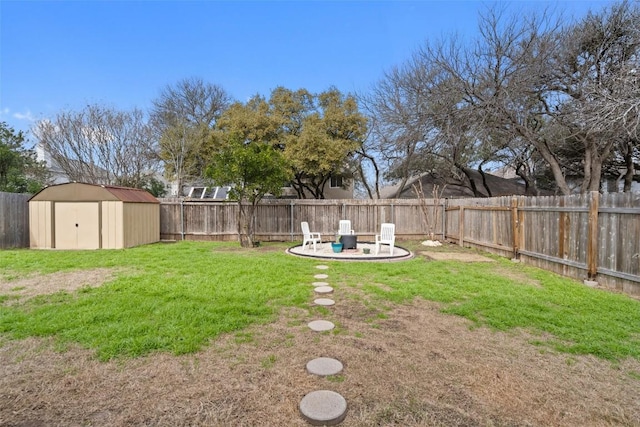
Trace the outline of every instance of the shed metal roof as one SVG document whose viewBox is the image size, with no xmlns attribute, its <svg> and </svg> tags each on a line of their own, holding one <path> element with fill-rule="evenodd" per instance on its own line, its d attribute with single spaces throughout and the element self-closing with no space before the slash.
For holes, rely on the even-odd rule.
<svg viewBox="0 0 640 427">
<path fill-rule="evenodd" d="M 127 202 L 150 203 L 159 203 L 159 201 L 152 195 L 145 190 L 133 188 L 110 186 L 103 186 L 105 189 L 122 201 Z"/>
<path fill-rule="evenodd" d="M 45 188 L 33 196 L 29 201 L 64 201 L 68 202 L 83 201 L 100 201 L 104 200 L 113 201 L 119 201 L 133 203 L 154 203 L 159 204 L 159 201 L 152 195 L 145 190 L 132 188 L 96 184 L 78 183 L 68 183 L 52 185 Z"/>
</svg>

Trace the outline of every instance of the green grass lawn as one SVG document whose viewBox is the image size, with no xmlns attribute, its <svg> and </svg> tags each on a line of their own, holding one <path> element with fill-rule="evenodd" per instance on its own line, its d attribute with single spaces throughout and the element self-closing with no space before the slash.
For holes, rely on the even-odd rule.
<svg viewBox="0 0 640 427">
<path fill-rule="evenodd" d="M 11 338 L 52 336 L 61 346 L 75 342 L 96 351 L 99 358 L 105 360 L 115 357 L 134 357 L 154 351 L 168 351 L 179 354 L 197 351 L 221 333 L 239 331 L 251 324 L 272 321 L 282 307 L 307 307 L 312 295 L 311 283 L 317 260 L 292 257 L 283 253 L 286 244 L 273 244 L 261 249 L 240 250 L 235 243 L 180 242 L 173 244 L 158 244 L 123 250 L 79 251 L 46 251 L 22 250 L 0 251 L 0 269 L 5 279 L 14 280 L 28 275 L 111 267 L 116 269 L 115 278 L 98 288 L 84 288 L 72 293 L 61 292 L 36 297 L 17 304 L 0 305 L 0 333 Z M 640 302 L 623 295 L 593 289 L 550 273 L 496 258 L 495 263 L 464 263 L 452 261 L 428 261 L 417 259 L 395 263 L 357 263 L 329 262 L 332 284 L 361 287 L 380 308 L 408 302 L 418 297 L 442 303 L 443 312 L 468 318 L 476 325 L 503 330 L 522 328 L 540 337 L 537 343 L 563 352 L 594 355 L 613 360 L 629 357 L 640 359 Z"/>
</svg>

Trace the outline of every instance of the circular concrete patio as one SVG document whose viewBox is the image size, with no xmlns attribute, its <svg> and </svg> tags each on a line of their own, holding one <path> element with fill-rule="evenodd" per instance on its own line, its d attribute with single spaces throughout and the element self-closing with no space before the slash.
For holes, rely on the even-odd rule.
<svg viewBox="0 0 640 427">
<path fill-rule="evenodd" d="M 390 255 L 388 246 L 383 244 L 379 254 L 375 255 L 375 243 L 371 242 L 357 242 L 357 249 L 352 249 L 344 250 L 339 253 L 334 253 L 331 246 L 331 242 L 325 242 L 317 245 L 317 250 L 314 252 L 312 244 L 310 249 L 308 245 L 303 249 L 301 244 L 287 249 L 287 253 L 298 256 L 322 259 L 357 261 L 400 261 L 413 258 L 413 253 L 399 246 L 395 246 L 393 255 Z M 369 249 L 369 253 L 365 255 L 365 249 Z"/>
</svg>

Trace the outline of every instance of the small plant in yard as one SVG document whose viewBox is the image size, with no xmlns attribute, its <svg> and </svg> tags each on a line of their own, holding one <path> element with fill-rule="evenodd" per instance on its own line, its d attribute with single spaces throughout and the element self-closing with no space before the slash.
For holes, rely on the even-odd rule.
<svg viewBox="0 0 640 427">
<path fill-rule="evenodd" d="M 337 383 L 341 383 L 345 381 L 345 376 L 343 375 L 337 374 L 339 375 L 330 375 L 325 378 L 330 382 Z"/>
<path fill-rule="evenodd" d="M 272 354 L 262 360 L 261 365 L 264 369 L 269 369 L 273 367 L 274 366 L 277 359 L 278 358 L 274 355 Z"/>
</svg>

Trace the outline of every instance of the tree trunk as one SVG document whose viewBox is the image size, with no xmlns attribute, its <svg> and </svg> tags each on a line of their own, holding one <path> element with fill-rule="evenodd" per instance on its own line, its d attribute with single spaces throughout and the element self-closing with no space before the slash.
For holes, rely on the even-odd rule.
<svg viewBox="0 0 640 427">
<path fill-rule="evenodd" d="M 553 175 L 559 190 L 564 195 L 570 195 L 571 191 L 562 172 L 562 170 L 557 160 L 549 148 L 545 143 L 539 143 L 534 145 L 543 158 L 547 163 L 551 169 Z"/>
<path fill-rule="evenodd" d="M 606 143 L 602 146 L 599 147 L 594 141 L 588 141 L 588 148 L 585 150 L 585 179 L 588 173 L 588 181 L 586 178 L 586 186 L 584 182 L 582 187 L 589 191 L 600 191 L 600 187 L 603 163 L 609 156 L 613 145 L 612 141 Z"/>
<path fill-rule="evenodd" d="M 472 171 L 463 165 L 455 161 L 454 166 L 458 169 L 464 174 L 467 179 L 469 183 L 469 187 L 472 191 L 474 195 L 474 197 L 485 197 L 485 195 L 484 195 L 479 191 L 475 181 L 472 176 L 471 172 Z"/>
<path fill-rule="evenodd" d="M 238 232 L 238 236 L 241 247 L 246 248 L 250 248 L 254 246 L 253 221 L 253 209 L 242 203 L 242 201 L 238 201 L 238 219 L 237 224 Z"/>
<path fill-rule="evenodd" d="M 492 197 L 492 193 L 490 187 L 487 182 L 486 179 L 486 175 L 484 171 L 482 169 L 482 165 L 479 165 L 477 170 L 480 174 L 482 178 L 482 182 L 483 186 L 487 192 L 488 197 Z"/>
<path fill-rule="evenodd" d="M 580 188 L 580 193 L 584 194 L 591 188 L 591 184 L 593 167 L 593 158 L 594 154 L 593 151 L 593 147 L 589 144 L 585 144 L 583 174 L 584 174 L 583 181 Z"/>
<path fill-rule="evenodd" d="M 516 175 L 520 177 L 525 183 L 525 194 L 529 196 L 539 196 L 539 191 L 535 182 L 531 177 L 527 169 L 524 164 L 518 164 L 516 167 Z"/>
<path fill-rule="evenodd" d="M 380 175 L 380 171 L 376 161 L 374 157 L 367 154 L 363 152 L 357 153 L 371 162 L 374 169 L 375 175 L 374 182 L 373 184 L 374 188 L 373 190 L 366 179 L 362 162 L 359 162 L 357 166 L 356 166 L 362 182 L 364 187 L 367 192 L 369 199 L 379 199 L 380 197 L 379 187 Z"/>
<path fill-rule="evenodd" d="M 626 150 L 624 154 L 626 168 L 626 172 L 624 176 L 624 183 L 623 192 L 631 192 L 631 190 L 634 174 L 635 176 L 635 168 L 633 156 L 633 148 L 630 140 L 627 144 Z"/>
<path fill-rule="evenodd" d="M 597 156 L 592 162 L 591 175 L 591 179 L 589 183 L 589 187 L 588 191 L 596 191 L 596 192 L 600 191 L 600 185 L 602 170 L 602 162 L 601 157 Z"/>
<path fill-rule="evenodd" d="M 408 178 L 405 173 L 405 175 L 402 179 L 398 189 L 393 197 L 394 198 L 399 198 L 403 190 L 405 189 Z"/>
</svg>

